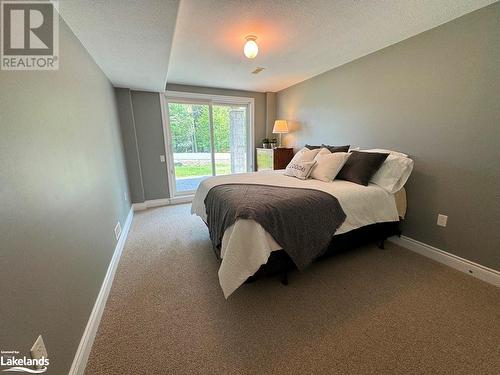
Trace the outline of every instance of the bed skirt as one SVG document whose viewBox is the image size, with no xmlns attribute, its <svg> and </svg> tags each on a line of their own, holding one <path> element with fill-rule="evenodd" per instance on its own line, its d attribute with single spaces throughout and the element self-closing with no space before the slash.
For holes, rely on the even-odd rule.
<svg viewBox="0 0 500 375">
<path fill-rule="evenodd" d="M 402 235 L 399 226 L 399 221 L 379 223 L 366 226 L 341 234 L 334 236 L 327 251 L 315 261 L 321 261 L 321 259 L 361 246 L 373 243 L 379 243 L 394 235 Z M 272 276 L 280 274 L 286 271 L 296 269 L 296 266 L 286 252 L 282 250 L 272 252 L 266 264 L 262 265 L 256 273 L 247 280 L 248 283 L 264 276 Z"/>
</svg>

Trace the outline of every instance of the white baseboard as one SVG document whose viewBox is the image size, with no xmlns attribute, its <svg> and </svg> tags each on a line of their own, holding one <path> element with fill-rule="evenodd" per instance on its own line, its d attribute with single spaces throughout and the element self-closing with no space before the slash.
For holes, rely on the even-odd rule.
<svg viewBox="0 0 500 375">
<path fill-rule="evenodd" d="M 149 200 L 139 203 L 134 203 L 132 206 L 134 211 L 138 211 L 145 210 L 149 208 L 171 205 L 185 203 L 189 203 L 193 201 L 193 196 L 192 195 L 188 196 L 181 196 L 177 197 Z"/>
<path fill-rule="evenodd" d="M 182 196 L 170 198 L 170 204 L 175 204 L 190 203 L 193 201 L 194 197 L 194 195 L 190 195 L 188 196 Z"/>
<path fill-rule="evenodd" d="M 134 211 L 138 211 L 145 210 L 149 208 L 158 207 L 168 205 L 170 205 L 170 198 L 165 198 L 163 199 L 147 200 L 143 202 L 139 203 L 134 203 L 132 206 Z"/>
<path fill-rule="evenodd" d="M 132 204 L 132 208 L 134 212 L 139 211 L 146 210 L 148 208 L 146 202 L 142 202 L 140 203 L 134 203 Z"/>
<path fill-rule="evenodd" d="M 131 208 L 124 224 L 122 232 L 116 246 L 106 274 L 92 311 L 85 329 L 68 375 L 84 375 L 86 365 L 97 331 L 104 309 L 112 284 L 119 260 L 123 250 L 125 243 L 132 222 L 134 210 Z"/>
<path fill-rule="evenodd" d="M 481 280 L 494 285 L 500 288 L 500 271 L 489 268 L 439 249 L 429 245 L 405 236 L 393 237 L 389 238 L 390 241 L 417 253 L 460 271 L 468 274 Z"/>
</svg>

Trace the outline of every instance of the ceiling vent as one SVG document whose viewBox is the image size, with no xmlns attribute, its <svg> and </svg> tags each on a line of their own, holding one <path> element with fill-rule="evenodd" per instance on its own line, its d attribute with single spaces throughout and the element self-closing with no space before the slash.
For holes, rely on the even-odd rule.
<svg viewBox="0 0 500 375">
<path fill-rule="evenodd" d="M 252 74 L 258 74 L 264 70 L 266 68 L 261 67 L 257 67 L 253 72 L 252 70 Z"/>
</svg>

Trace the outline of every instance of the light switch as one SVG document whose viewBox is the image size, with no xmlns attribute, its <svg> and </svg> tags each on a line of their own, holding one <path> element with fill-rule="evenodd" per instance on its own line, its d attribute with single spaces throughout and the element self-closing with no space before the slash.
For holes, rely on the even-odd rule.
<svg viewBox="0 0 500 375">
<path fill-rule="evenodd" d="M 160 160 L 163 164 L 166 160 L 165 159 L 165 155 L 160 155 Z"/>
</svg>

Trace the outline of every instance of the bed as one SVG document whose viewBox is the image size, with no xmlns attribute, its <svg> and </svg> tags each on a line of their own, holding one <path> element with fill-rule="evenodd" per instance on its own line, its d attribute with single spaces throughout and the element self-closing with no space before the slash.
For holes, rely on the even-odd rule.
<svg viewBox="0 0 500 375">
<path fill-rule="evenodd" d="M 404 188 L 393 194 L 372 183 L 364 186 L 351 182 L 342 180 L 327 182 L 311 179 L 302 180 L 284 175 L 284 171 L 263 171 L 257 172 L 213 177 L 205 179 L 200 185 L 196 192 L 192 205 L 192 214 L 197 215 L 207 224 L 207 208 L 204 203 L 211 189 L 229 184 L 258 185 L 286 188 L 308 189 L 329 194 L 337 199 L 345 214 L 345 219 L 340 226 L 336 229 L 334 239 L 341 239 L 349 243 L 350 234 L 364 232 L 363 236 L 370 233 L 380 234 L 381 239 L 398 232 L 398 221 L 405 216 L 406 206 L 406 198 Z M 236 289 L 260 270 L 271 260 L 276 263 L 283 262 L 282 248 L 268 231 L 255 221 L 247 219 L 239 219 L 224 230 L 220 246 L 216 251 L 221 260 L 218 276 L 225 298 L 229 297 Z"/>
</svg>

